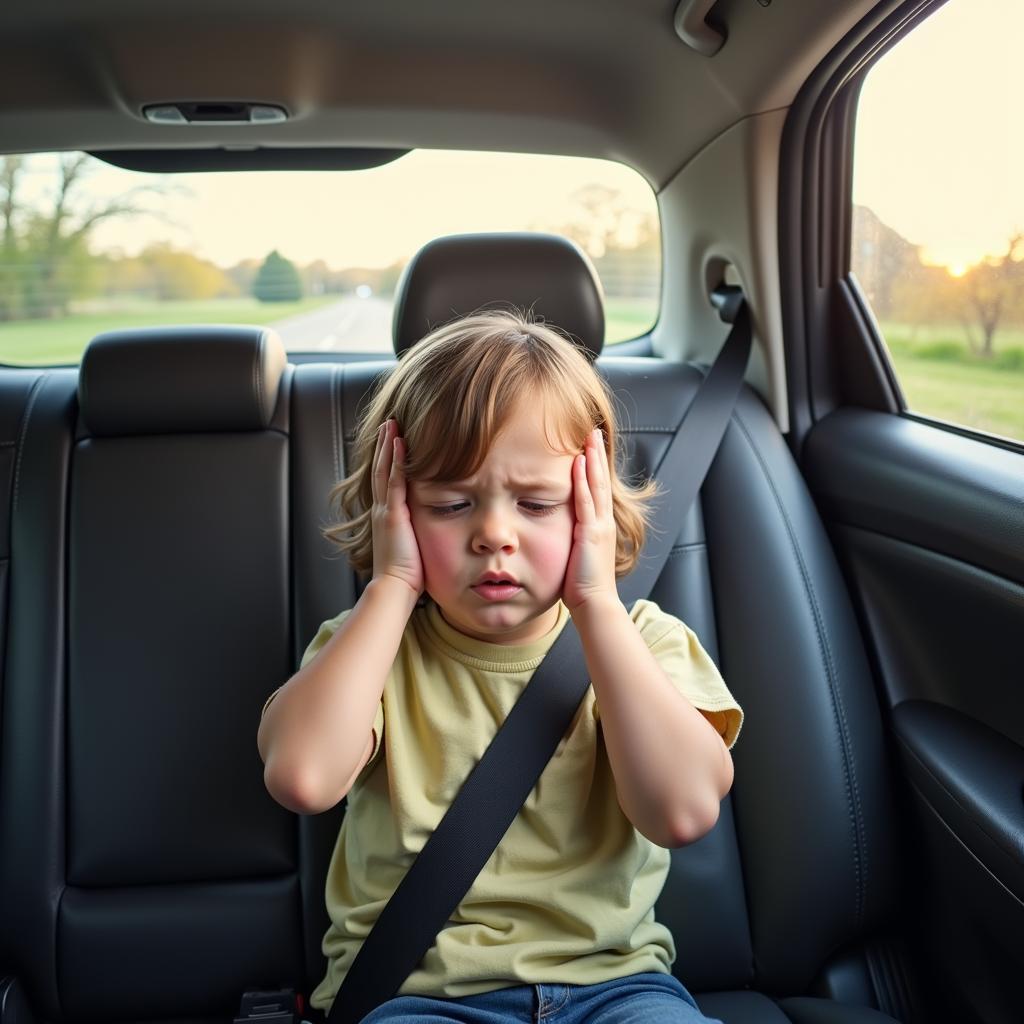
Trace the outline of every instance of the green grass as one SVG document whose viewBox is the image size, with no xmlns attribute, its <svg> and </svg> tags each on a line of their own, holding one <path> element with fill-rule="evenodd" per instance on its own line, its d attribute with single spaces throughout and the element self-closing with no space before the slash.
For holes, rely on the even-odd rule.
<svg viewBox="0 0 1024 1024">
<path fill-rule="evenodd" d="M 200 301 L 127 301 L 101 311 L 79 312 L 58 320 L 29 320 L 0 323 L 0 363 L 24 365 L 78 364 L 88 342 L 97 334 L 114 329 L 186 324 L 266 324 L 338 300 L 336 295 L 302 299 L 296 302 L 265 304 L 249 298 Z"/>
<path fill-rule="evenodd" d="M 993 357 L 984 358 L 969 351 L 963 329 L 957 325 L 926 326 L 913 330 L 907 325 L 883 322 L 881 328 L 910 411 L 919 415 L 936 418 L 983 432 L 1024 442 L 1024 329 L 1004 327 L 995 334 Z"/>
<path fill-rule="evenodd" d="M 618 342 L 629 340 L 646 333 L 654 326 L 659 312 L 657 301 L 652 299 L 605 299 L 605 317 L 606 321 L 605 344 L 612 345 Z"/>
<path fill-rule="evenodd" d="M 200 323 L 265 325 L 337 300 L 339 296 L 329 295 L 289 303 L 265 304 L 249 298 L 202 301 L 166 301 L 128 300 L 89 311 L 81 310 L 61 319 L 47 320 L 26 320 L 0 324 L 0 363 L 24 365 L 78 364 L 88 341 L 102 332 L 123 328 Z M 612 299 L 606 303 L 606 345 L 628 340 L 645 333 L 653 326 L 657 313 L 656 303 L 651 300 Z M 390 344 L 390 339 L 382 339 L 382 346 Z"/>
</svg>

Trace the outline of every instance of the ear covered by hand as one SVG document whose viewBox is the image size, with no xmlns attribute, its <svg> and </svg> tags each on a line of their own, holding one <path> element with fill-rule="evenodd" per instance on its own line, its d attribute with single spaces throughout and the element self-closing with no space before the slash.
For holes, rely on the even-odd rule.
<svg viewBox="0 0 1024 1024">
<path fill-rule="evenodd" d="M 576 456 L 572 468 L 575 517 L 574 535 L 563 587 L 563 600 L 571 613 L 590 602 L 609 599 L 618 600 L 615 575 L 616 545 L 617 536 L 613 510 L 609 464 L 603 432 L 596 427 L 587 438 L 583 454 Z"/>
<path fill-rule="evenodd" d="M 410 586 L 418 597 L 424 590 L 424 573 L 422 561 L 407 502 L 407 485 L 403 470 L 405 450 L 404 439 L 399 436 L 397 421 L 390 419 L 381 425 L 378 431 L 371 477 L 373 503 L 371 514 L 373 553 L 373 578 L 386 575 L 398 578 Z"/>
</svg>

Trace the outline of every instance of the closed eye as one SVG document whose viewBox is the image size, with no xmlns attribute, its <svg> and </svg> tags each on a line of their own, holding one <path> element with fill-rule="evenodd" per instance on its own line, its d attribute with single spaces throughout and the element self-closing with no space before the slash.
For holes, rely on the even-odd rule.
<svg viewBox="0 0 1024 1024">
<path fill-rule="evenodd" d="M 546 505 L 534 502 L 523 502 L 519 503 L 531 516 L 542 516 L 549 515 L 555 512 L 559 506 L 557 504 L 551 505 Z M 466 501 L 452 505 L 446 506 L 430 506 L 431 513 L 440 517 L 451 517 L 469 505 Z"/>
<path fill-rule="evenodd" d="M 537 503 L 527 502 L 523 502 L 523 507 L 527 508 L 532 514 L 539 515 L 549 515 L 557 511 L 558 505 L 545 505 Z"/>
<path fill-rule="evenodd" d="M 435 515 L 443 517 L 447 517 L 452 515 L 461 510 L 462 508 L 467 507 L 468 503 L 460 503 L 460 504 L 449 506 L 430 506 L 430 512 Z"/>
</svg>

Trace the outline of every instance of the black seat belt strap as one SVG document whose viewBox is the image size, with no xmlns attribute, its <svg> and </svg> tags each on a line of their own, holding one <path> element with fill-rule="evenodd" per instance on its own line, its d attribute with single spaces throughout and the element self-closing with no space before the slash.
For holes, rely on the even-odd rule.
<svg viewBox="0 0 1024 1024">
<path fill-rule="evenodd" d="M 328 1024 L 357 1024 L 379 1004 L 393 997 L 432 945 L 511 825 L 563 737 L 590 685 L 579 635 L 570 618 L 483 755 L 383 909 L 348 970 L 327 1018 Z M 697 496 L 726 429 L 741 386 L 751 346 L 750 314 L 740 289 L 721 286 L 714 297 L 723 319 L 733 324 L 727 340 L 697 392 L 653 475 L 664 486 L 651 507 L 654 525 L 635 570 L 617 582 L 619 595 L 626 606 L 649 595 L 667 559 L 683 518 Z"/>
</svg>

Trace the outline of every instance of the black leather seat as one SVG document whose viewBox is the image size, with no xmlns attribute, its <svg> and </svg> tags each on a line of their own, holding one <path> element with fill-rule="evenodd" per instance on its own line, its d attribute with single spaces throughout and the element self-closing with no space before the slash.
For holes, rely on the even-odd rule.
<svg viewBox="0 0 1024 1024">
<path fill-rule="evenodd" d="M 360 402 L 391 361 L 287 366 L 276 336 L 253 328 L 122 333 L 93 341 L 80 370 L 44 374 L 15 452 L 9 627 L 0 754 L 0 972 L 18 980 L 0 985 L 0 1021 L 37 1020 L 229 1021 L 243 989 L 291 984 L 312 988 L 323 977 L 324 875 L 344 806 L 310 819 L 290 815 L 265 794 L 255 739 L 262 700 L 291 673 L 318 624 L 356 601 L 357 581 L 321 538 L 328 489 L 344 473 Z M 734 1024 L 794 1021 L 862 1024 L 892 1020 L 877 1011 L 908 959 L 901 936 L 901 834 L 885 737 L 861 640 L 829 543 L 788 449 L 758 397 L 745 389 L 701 496 L 679 531 L 677 546 L 652 598 L 697 630 L 747 714 L 734 751 L 735 783 L 713 832 L 672 854 L 672 871 L 655 913 L 673 929 L 677 972 L 707 1014 Z M 438 307 L 419 300 L 425 282 L 415 264 L 403 282 L 394 338 L 447 319 L 500 299 L 546 311 L 530 267 L 562 265 L 543 287 L 579 297 L 575 332 L 598 353 L 604 324 L 586 260 L 563 261 L 565 243 L 539 238 L 511 247 L 467 236 L 431 250 L 430 273 L 458 285 Z M 698 368 L 608 354 L 597 360 L 618 398 L 631 473 L 654 465 L 702 377 Z"/>
</svg>

